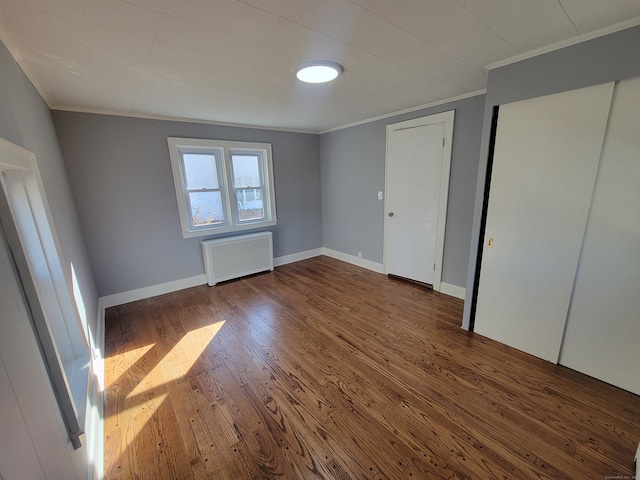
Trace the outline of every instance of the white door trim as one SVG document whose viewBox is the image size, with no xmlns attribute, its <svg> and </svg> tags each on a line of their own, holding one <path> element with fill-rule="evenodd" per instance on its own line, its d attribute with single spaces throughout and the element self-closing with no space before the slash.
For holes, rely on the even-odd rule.
<svg viewBox="0 0 640 480">
<path fill-rule="evenodd" d="M 442 123 L 444 124 L 444 141 L 440 185 L 440 195 L 438 213 L 438 220 L 436 236 L 435 267 L 434 272 L 433 288 L 436 292 L 441 290 L 445 234 L 448 200 L 450 172 L 455 110 L 441 113 L 392 124 L 386 126 L 385 180 L 384 236 L 383 245 L 383 255 L 384 273 L 387 274 L 387 243 L 388 215 L 387 200 L 388 196 L 387 185 L 389 162 L 389 139 L 392 132 L 399 130 Z"/>
<path fill-rule="evenodd" d="M 39 341 L 51 384 L 56 395 L 60 412 L 73 447 L 77 449 L 81 447 L 80 437 L 84 432 L 84 424 L 89 373 L 85 366 L 89 359 L 88 345 L 78 310 L 73 302 L 71 275 L 64 262 L 42 181 L 35 154 L 0 137 L 0 216 L 3 222 L 3 229 L 17 269 L 20 274 L 22 287 L 29 304 L 35 334 Z"/>
</svg>

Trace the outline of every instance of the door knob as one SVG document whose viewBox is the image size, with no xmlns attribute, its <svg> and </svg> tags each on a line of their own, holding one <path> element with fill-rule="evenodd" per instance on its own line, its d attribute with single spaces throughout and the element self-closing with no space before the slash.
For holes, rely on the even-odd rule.
<svg viewBox="0 0 640 480">
<path fill-rule="evenodd" d="M 394 215 L 394 213 L 393 212 L 389 212 L 388 215 L 389 217 L 393 217 Z"/>
</svg>

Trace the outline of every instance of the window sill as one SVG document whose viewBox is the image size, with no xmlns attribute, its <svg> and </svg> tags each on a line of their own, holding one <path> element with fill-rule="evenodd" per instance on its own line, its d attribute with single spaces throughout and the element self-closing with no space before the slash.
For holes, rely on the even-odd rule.
<svg viewBox="0 0 640 480">
<path fill-rule="evenodd" d="M 243 225 L 234 225 L 223 227 L 219 227 L 195 230 L 191 231 L 183 231 L 182 234 L 183 238 L 191 238 L 205 236 L 209 236 L 226 233 L 243 231 L 278 225 L 276 219 L 271 221 L 266 221 L 242 224 Z"/>
<path fill-rule="evenodd" d="M 62 362 L 68 384 L 69 393 L 74 407 L 76 416 L 80 430 L 79 434 L 84 433 L 84 425 L 86 414 L 86 410 L 88 394 L 88 386 L 90 370 L 90 359 L 89 352 L 77 357 Z"/>
</svg>

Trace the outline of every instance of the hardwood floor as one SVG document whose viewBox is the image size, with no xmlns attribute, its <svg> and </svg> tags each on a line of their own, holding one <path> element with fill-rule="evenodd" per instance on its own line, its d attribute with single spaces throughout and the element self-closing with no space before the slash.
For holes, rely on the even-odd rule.
<svg viewBox="0 0 640 480">
<path fill-rule="evenodd" d="M 298 479 L 456 479 L 599 479 L 633 476 L 633 458 L 640 436 L 640 397 L 569 370 L 540 360 L 461 329 L 462 301 L 323 256 L 279 267 L 275 271 L 210 287 L 202 286 L 106 310 L 105 479 L 277 478 Z"/>
</svg>

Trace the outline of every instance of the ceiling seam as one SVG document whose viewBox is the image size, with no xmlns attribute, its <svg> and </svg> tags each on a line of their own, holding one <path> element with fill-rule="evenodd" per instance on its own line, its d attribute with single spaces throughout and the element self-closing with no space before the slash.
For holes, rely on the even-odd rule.
<svg viewBox="0 0 640 480">
<path fill-rule="evenodd" d="M 162 11 L 147 7 L 147 6 L 140 5 L 133 2 L 129 0 L 119 0 L 123 3 L 136 7 L 151 11 L 157 13 L 163 14 L 166 7 L 166 0 L 162 10 Z"/>
<path fill-rule="evenodd" d="M 164 7 L 162 12 L 158 12 L 155 10 L 151 10 L 155 12 L 160 13 L 151 42 L 148 53 L 145 59 L 143 73 L 143 77 L 140 81 L 140 83 L 136 90 L 135 96 L 131 108 L 131 112 L 134 112 L 138 101 L 139 95 L 143 87 L 143 83 L 144 79 L 148 76 L 148 66 L 149 62 L 154 46 L 156 42 L 156 38 L 162 19 L 164 15 Z M 121 0 L 125 3 L 130 3 L 125 0 Z M 166 1 L 165 6 L 166 8 Z"/>
<path fill-rule="evenodd" d="M 354 5 L 368 12 L 378 18 L 400 30 L 417 40 L 445 55 L 450 58 L 463 64 L 481 73 L 485 73 L 482 69 L 469 64 L 458 58 L 450 54 L 438 47 L 422 39 L 411 32 L 394 23 L 380 15 L 367 8 L 360 5 L 353 0 L 346 0 Z"/>
<path fill-rule="evenodd" d="M 566 17 L 568 19 L 575 31 L 578 36 L 581 35 L 581 34 L 571 17 L 570 17 L 563 4 L 561 0 L 557 0 L 557 2 L 559 6 L 562 10 Z"/>
<path fill-rule="evenodd" d="M 263 47 L 267 47 L 274 50 L 291 55 L 299 56 L 298 54 L 270 45 L 246 38 L 227 31 L 212 27 L 208 25 L 167 13 L 163 13 L 162 15 L 168 17 L 202 27 L 214 31 L 221 32 L 225 34 Z M 228 57 L 217 54 L 212 54 L 204 50 L 200 50 L 190 47 L 186 47 L 162 40 L 163 42 L 189 49 L 228 59 L 237 61 L 240 63 L 244 63 L 248 65 L 256 65 L 251 63 L 240 61 L 232 57 Z M 273 71 L 280 72 L 280 70 L 272 69 Z"/>
<path fill-rule="evenodd" d="M 239 2 L 268 14 L 292 23 L 321 35 L 339 42 L 344 45 L 354 48 L 372 56 L 388 62 L 395 65 L 431 79 L 438 81 L 444 84 L 470 92 L 468 89 L 459 85 L 453 84 L 441 79 L 401 64 L 400 64 L 357 46 L 351 44 L 308 26 L 256 6 L 244 0 L 235 0 Z M 429 44 L 420 40 L 422 43 Z"/>
<path fill-rule="evenodd" d="M 240 0 L 236 0 L 239 2 L 291 23 L 312 31 L 342 44 L 358 50 L 364 53 L 386 61 L 399 67 L 404 68 L 412 72 L 441 83 L 468 92 L 472 91 L 467 88 L 454 84 L 394 62 L 385 58 L 356 46 L 346 43 L 341 40 L 316 30 L 294 21 L 244 2 Z M 298 54 L 267 45 L 221 30 L 216 29 L 203 24 L 165 13 L 163 15 L 185 22 L 215 31 L 219 31 L 223 33 L 258 45 L 265 46 L 290 55 L 298 55 Z M 191 47 L 187 47 L 167 41 L 162 41 L 178 47 L 196 51 L 245 64 L 245 65 L 256 66 L 255 64 L 239 60 L 235 58 L 212 53 Z M 424 92 L 422 92 L 383 80 L 375 79 L 387 85 L 424 95 Z M 279 73 L 283 73 L 281 70 L 260 66 L 260 68 L 268 69 Z M 349 87 L 340 86 L 340 88 L 351 91 L 360 91 Z M 379 95 L 374 92 L 369 94 L 385 98 L 390 98 L 383 95 Z M 194 68 L 196 70 L 207 72 L 207 70 L 201 70 Z M 230 76 L 230 78 L 243 78 Z M 169 64 L 165 62 L 159 62 L 163 63 Z"/>
<path fill-rule="evenodd" d="M 94 104 L 98 103 L 97 102 L 97 91 L 95 78 L 94 65 L 94 49 L 91 44 L 91 43 L 87 41 L 87 45 L 89 52 L 89 59 L 91 70 L 90 70 L 93 89 L 92 90 Z M 91 23 L 87 22 L 87 17 L 85 8 L 85 4 L 86 3 L 82 2 L 82 10 L 84 21 L 83 27 L 85 31 L 85 36 L 88 41 L 88 33 L 86 29 L 86 25 Z"/>
<path fill-rule="evenodd" d="M 50 109 L 54 100 L 52 91 L 45 79 L 39 79 L 37 73 L 30 69 L 26 61 L 20 53 L 20 45 L 19 34 L 13 27 L 10 20 L 0 4 L 0 11 L 5 18 L 8 26 L 14 34 L 13 36 L 0 27 L 0 40 L 9 52 L 11 56 L 40 95 Z"/>
<path fill-rule="evenodd" d="M 494 34 L 517 52 L 521 52 L 522 51 L 510 43 L 510 42 L 500 35 L 492 28 L 463 4 L 459 0 L 455 0 L 458 5 L 459 5 L 471 15 L 484 25 Z"/>
<path fill-rule="evenodd" d="M 145 61 L 145 73 L 147 72 L 148 64 L 151 54 L 151 50 L 158 39 L 156 38 L 163 15 L 169 17 L 216 31 L 220 31 L 226 34 L 258 45 L 265 46 L 284 53 L 292 55 L 298 54 L 267 45 L 221 30 L 216 29 L 204 24 L 185 19 L 177 16 L 155 10 L 129 2 L 125 0 L 119 0 L 123 3 L 156 13 L 160 14 L 152 39 L 152 45 Z M 298 23 L 270 12 L 259 9 L 259 10 L 313 31 L 321 35 L 361 51 L 367 54 L 382 58 L 376 55 L 344 42 L 331 36 L 307 27 Z M 211 56 L 223 58 L 247 65 L 251 66 L 255 66 L 255 64 L 239 60 L 233 57 L 220 55 L 170 42 L 162 42 L 191 50 L 202 52 Z M 82 4 L 85 25 L 91 25 L 127 34 L 149 38 L 144 35 L 134 34 L 125 30 L 112 27 L 106 27 L 87 20 L 84 3 Z M 97 91 L 93 69 L 93 51 L 96 49 L 88 43 L 89 54 L 91 65 L 91 73 L 93 88 L 94 101 L 98 100 L 96 98 Z M 468 91 L 469 90 L 458 85 L 448 83 L 440 79 L 416 71 L 414 72 L 436 80 L 448 85 Z M 378 80 L 387 85 L 401 88 L 414 93 L 423 94 L 425 93 L 409 88 L 400 86 L 383 80 Z M 61 106 L 50 93 L 47 97 L 52 101 L 48 103 L 51 108 Z M 43 12 L 49 15 L 72 19 L 72 18 L 48 12 Z M 137 89 L 133 105 L 136 103 L 141 87 Z M 247 79 L 237 76 L 227 75 L 228 77 L 243 80 Z M 384 98 L 391 98 L 384 95 L 379 95 L 375 93 L 369 93 L 372 95 Z M 354 91 L 359 91 L 352 88 L 342 86 L 345 90 Z M 243 2 L 239 2 L 252 8 L 258 8 L 250 4 Z M 208 70 L 199 69 L 191 67 L 192 69 L 208 73 Z M 275 72 L 282 73 L 279 69 L 269 69 Z M 175 65 L 167 62 L 158 62 L 168 65 Z M 40 12 L 40 10 L 23 7 L 38 12 Z M 85 26 L 85 37 L 88 38 Z M 64 42 L 75 45 L 75 42 Z"/>
</svg>

